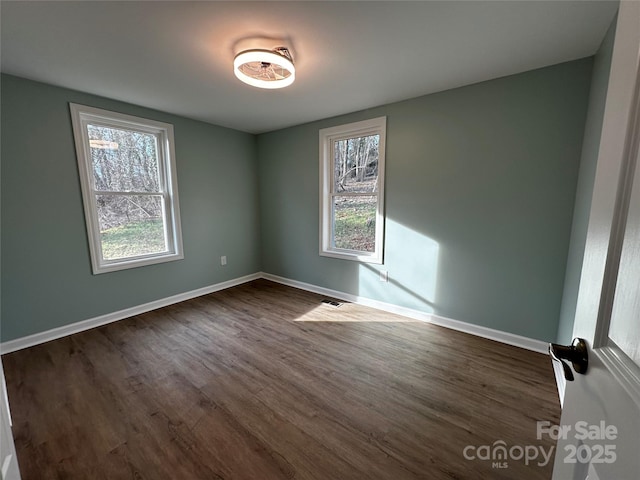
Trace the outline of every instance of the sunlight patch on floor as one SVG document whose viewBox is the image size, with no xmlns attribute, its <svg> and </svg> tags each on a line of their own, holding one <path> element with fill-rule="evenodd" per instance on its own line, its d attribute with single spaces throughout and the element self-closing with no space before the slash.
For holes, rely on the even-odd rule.
<svg viewBox="0 0 640 480">
<path fill-rule="evenodd" d="M 294 320 L 297 322 L 337 322 L 346 323 L 350 322 L 403 323 L 422 323 L 421 321 L 376 309 L 338 300 L 330 299 L 331 301 L 340 304 L 336 306 L 328 303 L 322 303 Z"/>
</svg>

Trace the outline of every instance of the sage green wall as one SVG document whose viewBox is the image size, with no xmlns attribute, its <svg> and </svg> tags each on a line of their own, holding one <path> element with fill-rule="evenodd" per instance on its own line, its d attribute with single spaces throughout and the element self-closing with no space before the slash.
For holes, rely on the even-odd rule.
<svg viewBox="0 0 640 480">
<path fill-rule="evenodd" d="M 253 273 L 260 270 L 255 136 L 107 99 L 10 76 L 3 75 L 1 96 L 2 214 L 2 340 L 6 341 Z M 174 124 L 178 184 L 185 258 L 178 261 L 92 276 L 68 102 L 83 104 Z M 221 268 L 219 258 L 227 254 L 228 265 Z"/>
<path fill-rule="evenodd" d="M 594 59 L 593 71 L 586 124 L 577 187 L 568 259 L 557 338 L 557 342 L 567 344 L 571 342 L 575 316 L 590 210 L 603 122 L 606 97 L 611 65 L 617 17 L 613 21 Z"/>
<path fill-rule="evenodd" d="M 585 59 L 278 131 L 256 136 L 11 76 L 2 75 L 1 189 L 2 227 L 2 342 L 260 271 L 538 339 L 553 340 L 556 336 L 592 64 L 592 59 Z M 178 176 L 185 254 L 185 260 L 92 276 L 69 112 L 69 101 L 173 123 L 175 129 Z M 318 129 L 382 115 L 388 116 L 387 141 L 385 265 L 375 266 L 318 256 Z M 378 270 L 388 270 L 390 283 L 379 283 Z M 219 255 L 228 255 L 229 265 L 220 267 Z"/>
<path fill-rule="evenodd" d="M 556 338 L 593 59 L 588 58 L 261 135 L 258 142 L 263 271 L 288 278 L 423 311 L 548 342 Z M 387 115 L 385 265 L 377 266 L 319 256 L 318 195 L 318 129 L 383 115 Z M 380 283 L 378 270 L 388 270 L 390 283 Z"/>
</svg>

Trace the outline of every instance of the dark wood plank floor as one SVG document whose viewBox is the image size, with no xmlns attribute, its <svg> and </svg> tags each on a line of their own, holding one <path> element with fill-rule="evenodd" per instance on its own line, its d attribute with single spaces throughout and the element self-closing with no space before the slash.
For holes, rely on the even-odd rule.
<svg viewBox="0 0 640 480">
<path fill-rule="evenodd" d="M 509 446 L 536 445 L 548 450 L 553 444 L 536 438 L 536 420 L 559 421 L 559 407 L 550 362 L 547 356 L 351 304 L 334 307 L 322 303 L 318 295 L 260 280 L 3 356 L 14 423 L 14 433 L 23 479 L 335 479 L 550 479 L 553 460 L 545 467 L 509 459 L 507 469 L 492 468 L 492 461 L 466 460 L 462 453 L 467 444 L 478 447 L 502 440 Z"/>
</svg>

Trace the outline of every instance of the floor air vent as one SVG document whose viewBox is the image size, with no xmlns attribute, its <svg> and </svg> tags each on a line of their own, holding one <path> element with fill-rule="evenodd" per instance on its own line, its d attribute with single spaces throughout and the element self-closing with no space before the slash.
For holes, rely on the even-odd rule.
<svg viewBox="0 0 640 480">
<path fill-rule="evenodd" d="M 323 299 L 322 302 L 323 303 L 336 307 L 340 307 L 342 304 L 339 302 L 333 300 L 327 299 Z"/>
</svg>

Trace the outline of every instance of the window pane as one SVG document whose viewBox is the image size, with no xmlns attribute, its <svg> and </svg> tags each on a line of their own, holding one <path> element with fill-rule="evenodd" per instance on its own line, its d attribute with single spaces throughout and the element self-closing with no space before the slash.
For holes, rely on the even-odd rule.
<svg viewBox="0 0 640 480">
<path fill-rule="evenodd" d="M 143 255 L 167 252 L 168 248 L 165 237 L 165 227 L 163 217 L 162 195 L 98 195 L 96 199 L 102 249 L 104 260 L 112 260 L 121 259 Z"/>
<path fill-rule="evenodd" d="M 153 134 L 89 124 L 87 128 L 88 130 L 95 189 L 101 191 L 148 192 L 159 192 L 157 145 L 156 138 Z"/>
<path fill-rule="evenodd" d="M 334 193 L 350 192 L 373 193 L 377 192 L 379 145 L 379 135 L 357 137 L 334 142 Z"/>
<path fill-rule="evenodd" d="M 333 202 L 333 237 L 334 247 L 337 248 L 368 252 L 374 252 L 375 248 L 375 234 L 377 196 L 335 196 Z"/>
</svg>

